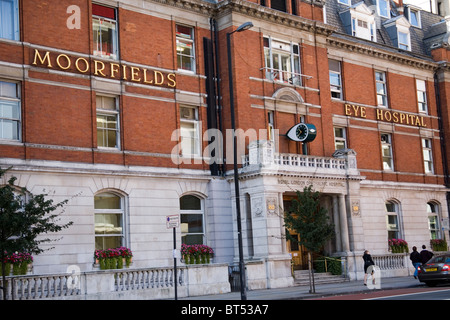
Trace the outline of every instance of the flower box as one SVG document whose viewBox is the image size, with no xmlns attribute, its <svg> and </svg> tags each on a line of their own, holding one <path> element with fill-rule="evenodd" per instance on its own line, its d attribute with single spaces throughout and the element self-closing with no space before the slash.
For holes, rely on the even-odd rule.
<svg viewBox="0 0 450 320">
<path fill-rule="evenodd" d="M 393 253 L 408 253 L 408 244 L 405 240 L 401 239 L 390 239 L 388 240 L 389 250 Z"/>
<path fill-rule="evenodd" d="M 190 245 L 182 244 L 181 253 L 185 264 L 209 264 L 214 253 L 213 249 L 211 247 L 204 245 Z"/>
<path fill-rule="evenodd" d="M 0 263 L 0 276 L 4 275 L 3 274 L 3 268 L 2 264 L 5 264 L 5 270 L 6 276 L 13 275 L 25 275 L 31 273 L 32 269 L 32 265 L 33 259 L 32 255 L 28 253 L 16 252 L 12 254 L 7 254 L 2 263 Z"/>
<path fill-rule="evenodd" d="M 122 269 L 124 266 L 128 268 L 131 265 L 133 256 L 131 250 L 125 247 L 120 247 L 116 248 L 103 250 L 96 250 L 94 256 L 95 260 L 95 264 L 98 264 L 101 270 L 112 269 Z"/>
<path fill-rule="evenodd" d="M 447 248 L 447 243 L 445 240 L 441 239 L 432 239 L 431 241 L 430 239 L 430 244 L 433 251 L 447 251 L 448 247 Z"/>
</svg>

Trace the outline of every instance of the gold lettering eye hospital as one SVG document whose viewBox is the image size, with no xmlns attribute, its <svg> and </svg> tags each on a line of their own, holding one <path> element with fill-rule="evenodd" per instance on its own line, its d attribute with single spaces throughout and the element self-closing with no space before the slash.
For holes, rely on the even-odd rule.
<svg viewBox="0 0 450 320">
<path fill-rule="evenodd" d="M 172 88 L 176 87 L 176 75 L 173 73 L 165 73 L 155 70 L 151 70 L 141 67 L 136 67 L 110 62 L 106 62 L 94 59 L 92 65 L 86 58 L 80 57 L 77 58 L 69 56 L 65 54 L 57 54 L 56 58 L 54 57 L 56 54 L 52 54 L 49 50 L 42 54 L 35 48 L 32 65 L 39 66 L 44 66 L 48 68 L 54 68 L 52 62 L 56 64 L 59 69 L 63 70 L 67 70 L 74 67 L 80 73 L 84 74 L 89 72 L 94 75 L 108 78 L 125 80 L 149 85 L 164 86 Z"/>
<path fill-rule="evenodd" d="M 395 111 L 387 110 L 379 108 L 375 108 L 376 115 L 376 120 L 381 121 L 389 122 L 399 124 L 403 124 L 412 126 L 427 127 L 424 117 L 422 116 Z M 367 119 L 367 108 L 363 106 L 356 105 L 350 104 L 344 104 L 345 116 L 349 116 Z"/>
</svg>

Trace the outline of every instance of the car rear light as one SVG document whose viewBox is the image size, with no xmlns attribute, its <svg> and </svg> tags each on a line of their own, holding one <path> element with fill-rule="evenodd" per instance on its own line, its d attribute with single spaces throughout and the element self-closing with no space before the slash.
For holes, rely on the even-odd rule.
<svg viewBox="0 0 450 320">
<path fill-rule="evenodd" d="M 441 271 L 449 271 L 450 267 L 450 266 L 445 264 L 442 268 Z"/>
<path fill-rule="evenodd" d="M 422 266 L 419 266 L 418 269 L 418 273 L 422 273 L 423 271 Z"/>
</svg>

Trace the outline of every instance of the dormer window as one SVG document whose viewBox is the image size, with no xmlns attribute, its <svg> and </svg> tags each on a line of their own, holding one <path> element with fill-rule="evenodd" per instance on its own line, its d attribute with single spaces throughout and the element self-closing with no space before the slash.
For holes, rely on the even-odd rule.
<svg viewBox="0 0 450 320">
<path fill-rule="evenodd" d="M 364 39 L 372 41 L 376 41 L 376 35 L 375 18 L 371 10 L 362 2 L 358 3 L 340 12 L 340 16 L 347 33 L 353 36 Z"/>
<path fill-rule="evenodd" d="M 386 21 L 384 24 L 386 30 L 390 37 L 392 41 L 393 45 L 403 50 L 411 51 L 410 27 L 411 25 L 407 19 L 402 15 L 396 17 Z"/>
<path fill-rule="evenodd" d="M 410 40 L 409 31 L 408 33 L 399 31 L 398 34 L 398 46 L 400 49 L 407 50 L 411 51 L 410 44 Z"/>
<path fill-rule="evenodd" d="M 349 0 L 338 0 L 338 3 L 346 5 L 351 5 L 351 1 Z"/>
<path fill-rule="evenodd" d="M 411 25 L 418 28 L 421 28 L 421 20 L 420 9 L 411 7 L 412 6 L 408 6 L 405 12 Z"/>
<path fill-rule="evenodd" d="M 389 1 L 387 0 L 376 0 L 377 4 L 377 11 L 379 16 L 387 18 L 390 18 L 390 8 Z"/>
</svg>

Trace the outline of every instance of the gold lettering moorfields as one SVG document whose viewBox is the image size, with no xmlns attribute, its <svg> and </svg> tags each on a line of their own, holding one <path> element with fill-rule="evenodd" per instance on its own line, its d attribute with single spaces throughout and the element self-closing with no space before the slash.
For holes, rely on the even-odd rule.
<svg viewBox="0 0 450 320">
<path fill-rule="evenodd" d="M 164 73 L 160 71 L 147 69 L 148 68 L 130 66 L 123 64 L 98 60 L 92 60 L 90 63 L 86 58 L 80 57 L 71 57 L 65 54 L 52 53 L 48 51 L 42 53 L 35 49 L 31 64 L 39 67 L 56 68 L 85 74 L 91 74 L 96 76 L 119 80 L 123 80 L 150 85 L 170 87 L 171 88 L 176 87 L 176 75 L 173 73 Z"/>
<path fill-rule="evenodd" d="M 412 126 L 427 127 L 423 116 L 406 113 L 384 109 L 377 108 L 375 111 L 375 116 L 376 120 L 401 124 L 411 125 Z M 367 109 L 372 109 L 357 105 L 349 104 L 345 104 L 344 106 L 345 116 L 351 116 L 361 118 L 367 118 Z"/>
</svg>

